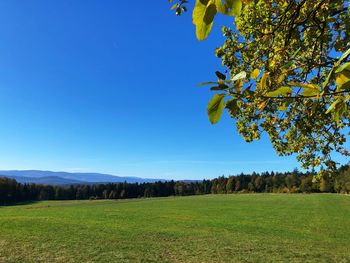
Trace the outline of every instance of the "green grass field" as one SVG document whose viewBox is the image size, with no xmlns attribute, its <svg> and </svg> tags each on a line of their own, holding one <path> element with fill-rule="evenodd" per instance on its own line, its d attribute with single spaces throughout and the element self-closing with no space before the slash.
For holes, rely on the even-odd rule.
<svg viewBox="0 0 350 263">
<path fill-rule="evenodd" d="M 304 195 L 272 194 L 244 194 L 240 195 L 218 195 L 172 198 L 139 199 L 120 201 L 54 201 L 0 208 L 0 262 L 282 262 L 350 262 L 350 196 L 323 194 Z"/>
</svg>

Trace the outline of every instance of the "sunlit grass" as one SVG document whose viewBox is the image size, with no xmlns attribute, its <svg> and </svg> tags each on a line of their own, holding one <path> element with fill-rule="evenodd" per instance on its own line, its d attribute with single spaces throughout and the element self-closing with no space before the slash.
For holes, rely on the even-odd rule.
<svg viewBox="0 0 350 263">
<path fill-rule="evenodd" d="M 295 262 L 350 262 L 350 196 L 325 194 L 321 195 L 253 194 L 251 195 L 217 195 L 171 198 L 140 199 L 121 201 L 62 201 L 42 202 L 18 206 L 0 208 L 0 262 L 272 262 L 276 261 Z"/>
</svg>

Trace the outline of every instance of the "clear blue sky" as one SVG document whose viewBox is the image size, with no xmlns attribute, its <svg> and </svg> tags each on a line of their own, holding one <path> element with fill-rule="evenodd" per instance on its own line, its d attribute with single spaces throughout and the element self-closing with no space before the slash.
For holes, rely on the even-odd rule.
<svg viewBox="0 0 350 263">
<path fill-rule="evenodd" d="M 213 94 L 205 87 L 196 87 L 196 83 L 214 79 L 214 71 L 220 69 L 220 61 L 214 57 L 214 49 L 223 42 L 219 24 L 224 20 L 218 21 L 211 36 L 204 42 L 196 41 L 190 13 L 179 18 L 169 11 L 170 6 L 166 0 L 152 1 L 116 1 L 68 0 L 52 1 L 42 0 L 22 1 L 8 0 L 0 2 L 0 169 L 42 169 L 58 171 L 102 172 L 125 176 L 133 176 L 172 179 L 202 179 L 243 172 L 274 170 L 283 171 L 299 166 L 293 157 L 280 158 L 276 155 L 267 138 L 248 144 L 237 134 L 235 126 L 226 114 L 218 125 L 212 126 L 206 118 L 206 104 Z"/>
</svg>

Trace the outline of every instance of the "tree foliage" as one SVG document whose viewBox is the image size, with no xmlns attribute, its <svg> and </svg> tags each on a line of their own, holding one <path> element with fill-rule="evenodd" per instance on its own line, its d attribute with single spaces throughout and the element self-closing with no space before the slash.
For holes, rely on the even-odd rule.
<svg viewBox="0 0 350 263">
<path fill-rule="evenodd" d="M 313 180 L 314 173 L 302 173 L 295 169 L 294 171 L 285 173 L 271 172 L 244 174 L 226 177 L 222 176 L 209 180 L 187 182 L 181 181 L 169 181 L 149 183 L 112 183 L 89 185 L 56 185 L 22 184 L 13 179 L 0 177 L 0 206 L 21 202 L 44 200 L 73 200 L 116 199 L 154 197 L 179 196 L 211 194 L 241 193 L 245 192 L 268 193 L 315 193 L 319 192 L 340 193 L 350 193 L 350 167 L 346 165 L 337 170 L 332 177 L 322 177 L 320 182 Z"/>
<path fill-rule="evenodd" d="M 216 56 L 222 60 L 222 64 L 225 68 L 225 73 L 215 72 L 219 80 L 205 83 L 212 86 L 211 90 L 218 92 L 209 103 L 208 110 L 209 120 L 213 123 L 217 122 L 224 107 L 235 121 L 238 131 L 247 142 L 260 139 L 262 133 L 267 132 L 273 146 L 279 155 L 297 154 L 297 159 L 305 169 L 317 167 L 321 167 L 319 176 L 337 167 L 331 155 L 334 151 L 349 156 L 348 152 L 343 146 L 346 139 L 346 131 L 350 124 L 350 113 L 348 109 L 350 98 L 350 19 L 349 1 L 339 0 L 227 0 L 196 0 L 193 15 L 197 38 L 201 41 L 208 36 L 216 14 L 234 15 L 232 28 L 223 26 L 224 44 L 216 49 Z M 178 4 L 185 5 L 188 1 L 179 1 Z"/>
</svg>

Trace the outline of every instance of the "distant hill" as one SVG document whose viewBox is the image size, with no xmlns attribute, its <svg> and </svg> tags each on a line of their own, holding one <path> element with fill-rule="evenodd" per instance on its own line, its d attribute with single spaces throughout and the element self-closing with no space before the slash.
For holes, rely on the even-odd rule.
<svg viewBox="0 0 350 263">
<path fill-rule="evenodd" d="M 85 184 L 86 182 L 76 180 L 72 180 L 63 178 L 57 176 L 39 177 L 28 177 L 20 176 L 4 175 L 0 175 L 0 177 L 5 177 L 13 179 L 15 179 L 17 182 L 25 184 L 26 183 L 30 183 L 48 185 L 61 185 L 80 184 Z"/>
<path fill-rule="evenodd" d="M 115 183 L 119 182 L 138 183 L 151 182 L 162 181 L 166 181 L 161 179 L 149 179 L 134 177 L 124 177 L 116 176 L 108 174 L 92 173 L 79 173 L 57 172 L 50 171 L 32 170 L 9 170 L 5 171 L 0 169 L 0 176 L 12 178 L 17 180 L 18 182 L 25 183 L 52 184 L 52 185 L 65 184 L 103 183 Z"/>
</svg>

